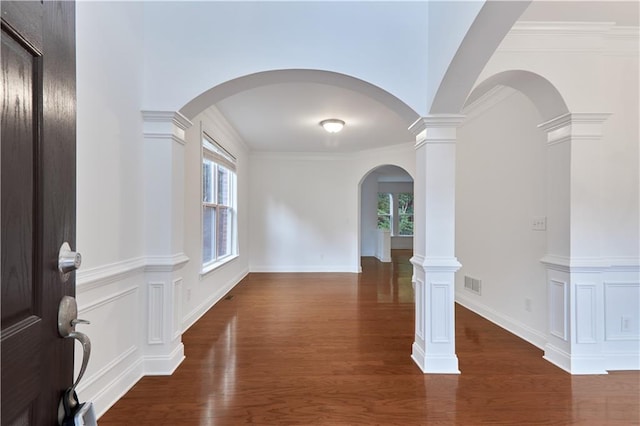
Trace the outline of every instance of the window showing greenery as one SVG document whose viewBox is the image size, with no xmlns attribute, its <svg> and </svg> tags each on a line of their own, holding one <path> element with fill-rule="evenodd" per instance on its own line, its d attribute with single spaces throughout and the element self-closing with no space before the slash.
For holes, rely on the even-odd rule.
<svg viewBox="0 0 640 426">
<path fill-rule="evenodd" d="M 236 234 L 236 227 L 235 220 L 237 216 L 235 200 L 236 200 L 236 189 L 235 158 L 227 152 L 211 138 L 205 134 L 203 140 L 203 155 L 202 174 L 203 180 L 202 195 L 203 221 L 202 219 L 203 250 L 202 255 L 203 269 L 212 268 L 219 262 L 237 253 Z"/>
<path fill-rule="evenodd" d="M 391 231 L 392 227 L 392 198 L 390 193 L 378 193 L 378 206 L 377 210 L 378 218 L 378 229 L 382 229 Z"/>
<path fill-rule="evenodd" d="M 398 196 L 398 211 L 399 225 L 397 234 L 403 236 L 409 236 L 413 235 L 414 209 L 413 193 L 400 193 Z"/>
</svg>

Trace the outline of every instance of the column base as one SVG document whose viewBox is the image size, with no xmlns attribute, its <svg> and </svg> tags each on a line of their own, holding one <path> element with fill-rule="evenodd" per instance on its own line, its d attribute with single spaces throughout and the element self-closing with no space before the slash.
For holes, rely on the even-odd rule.
<svg viewBox="0 0 640 426">
<path fill-rule="evenodd" d="M 168 354 L 148 355 L 144 356 L 144 375 L 172 375 L 173 373 L 179 366 L 185 358 L 184 353 L 184 345 L 180 341 L 172 352 Z"/>
<path fill-rule="evenodd" d="M 550 343 L 545 346 L 543 358 L 556 366 L 573 375 L 592 375 L 607 374 L 605 358 L 600 356 L 578 355 L 571 355 Z"/>
<path fill-rule="evenodd" d="M 456 355 L 426 355 L 417 343 L 414 342 L 412 349 L 412 353 L 411 357 L 413 360 L 423 373 L 428 374 L 460 374 L 458 367 L 458 359 Z"/>
</svg>

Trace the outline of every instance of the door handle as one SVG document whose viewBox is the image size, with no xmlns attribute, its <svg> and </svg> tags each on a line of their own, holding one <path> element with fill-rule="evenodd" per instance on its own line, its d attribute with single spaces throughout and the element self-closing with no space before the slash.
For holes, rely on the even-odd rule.
<svg viewBox="0 0 640 426">
<path fill-rule="evenodd" d="M 90 324 L 88 320 L 77 319 L 77 303 L 75 298 L 68 296 L 64 296 L 60 302 L 58 314 L 58 331 L 61 337 L 73 339 L 77 340 L 81 343 L 83 351 L 83 355 L 81 367 L 78 376 L 72 386 L 65 392 L 64 399 L 65 397 L 64 405 L 72 410 L 78 405 L 78 401 L 75 395 L 75 389 L 82 378 L 86 370 L 91 353 L 91 343 L 89 337 L 85 334 L 75 330 L 76 324 Z"/>
<path fill-rule="evenodd" d="M 65 282 L 69 279 L 70 273 L 80 268 L 82 261 L 82 257 L 80 253 L 72 251 L 70 246 L 68 242 L 64 242 L 61 246 L 59 252 L 58 264 L 58 268 L 62 282 Z"/>
</svg>

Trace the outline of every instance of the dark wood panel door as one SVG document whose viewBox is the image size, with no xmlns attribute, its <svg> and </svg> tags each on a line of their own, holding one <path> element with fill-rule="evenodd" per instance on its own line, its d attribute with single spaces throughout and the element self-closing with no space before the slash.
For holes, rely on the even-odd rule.
<svg viewBox="0 0 640 426">
<path fill-rule="evenodd" d="M 57 270 L 57 259 L 60 246 L 65 240 L 75 247 L 75 4 L 71 2 L 38 1 L 16 2 L 1 1 L 1 17 L 2 108 L 1 113 L 0 187 L 1 203 L 0 217 L 1 341 L 1 425 L 55 425 L 58 421 L 58 405 L 63 391 L 71 385 L 73 377 L 73 342 L 60 338 L 57 331 L 57 314 L 59 302 L 64 295 L 75 295 L 75 276 L 64 283 Z"/>
</svg>

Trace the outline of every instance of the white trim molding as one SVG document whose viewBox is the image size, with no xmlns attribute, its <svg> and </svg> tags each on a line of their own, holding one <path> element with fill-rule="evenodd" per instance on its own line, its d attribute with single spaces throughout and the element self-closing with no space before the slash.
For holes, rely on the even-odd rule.
<svg viewBox="0 0 640 426">
<path fill-rule="evenodd" d="M 541 130 L 547 132 L 547 144 L 552 145 L 565 142 L 585 140 L 599 140 L 603 137 L 602 124 L 613 114 L 609 113 L 567 113 L 537 125 Z"/>
<path fill-rule="evenodd" d="M 81 269 L 76 272 L 76 293 L 83 293 L 108 284 L 124 280 L 137 274 L 141 274 L 147 263 L 146 258 L 142 257 L 138 257 L 88 269 Z"/>
<path fill-rule="evenodd" d="M 147 257 L 147 261 L 145 267 L 145 271 L 150 272 L 171 272 L 176 271 L 182 268 L 190 259 L 183 253 L 179 253 L 169 256 L 153 256 Z"/>
<path fill-rule="evenodd" d="M 520 21 L 515 23 L 497 50 L 499 52 L 515 52 L 520 53 L 525 52 L 530 53 L 534 52 L 545 53 L 601 53 L 606 50 L 608 37 L 613 31 L 615 27 L 615 22 L 568 22 L 555 21 L 551 22 L 535 21 Z"/>
<path fill-rule="evenodd" d="M 179 366 L 185 358 L 184 353 L 184 346 L 181 341 L 170 354 L 164 355 L 148 355 L 144 356 L 144 374 L 152 376 L 155 375 L 171 375 Z"/>
</svg>

